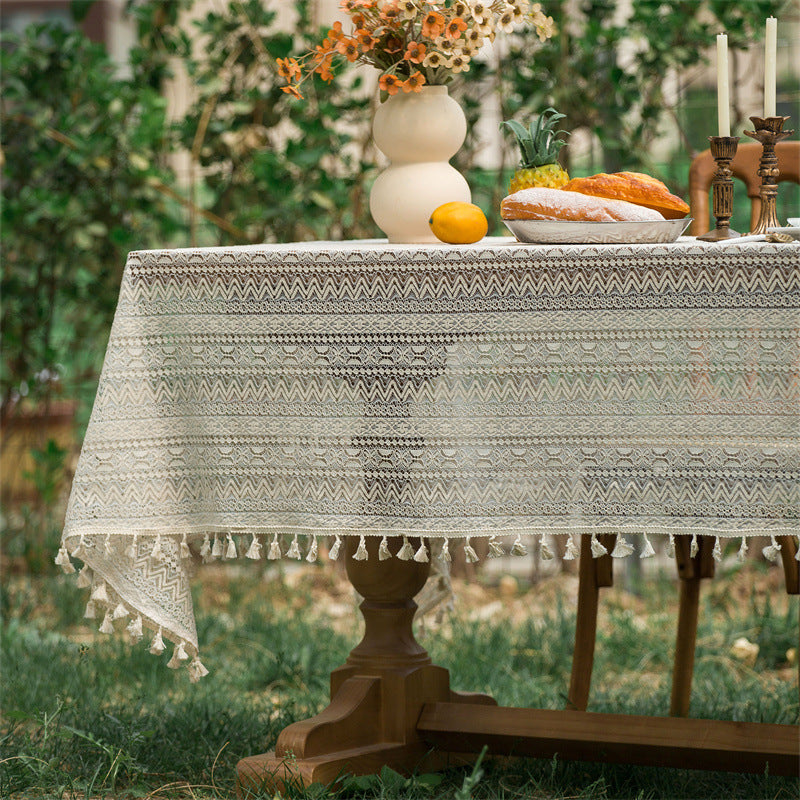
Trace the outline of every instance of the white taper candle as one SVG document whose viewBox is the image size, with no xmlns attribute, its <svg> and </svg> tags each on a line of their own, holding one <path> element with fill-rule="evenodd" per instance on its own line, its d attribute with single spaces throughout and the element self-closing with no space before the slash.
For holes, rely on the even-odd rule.
<svg viewBox="0 0 800 800">
<path fill-rule="evenodd" d="M 723 137 L 730 137 L 729 90 L 727 35 L 720 33 L 717 37 L 717 96 L 718 104 L 718 136 Z"/>
<path fill-rule="evenodd" d="M 776 116 L 776 75 L 777 53 L 777 18 L 771 17 L 766 20 L 765 53 L 764 104 L 764 118 Z"/>
</svg>

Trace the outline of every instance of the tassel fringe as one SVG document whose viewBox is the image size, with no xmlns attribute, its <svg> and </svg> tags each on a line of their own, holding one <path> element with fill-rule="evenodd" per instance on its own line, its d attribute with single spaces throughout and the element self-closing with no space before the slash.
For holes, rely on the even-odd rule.
<svg viewBox="0 0 800 800">
<path fill-rule="evenodd" d="M 134 534 L 132 540 L 130 544 L 126 550 L 126 555 L 129 559 L 133 560 L 137 557 L 138 553 L 138 534 Z"/>
<path fill-rule="evenodd" d="M 337 560 L 338 558 L 342 542 L 340 536 L 336 534 L 334 544 L 329 553 L 329 560 Z"/>
<path fill-rule="evenodd" d="M 286 556 L 295 560 L 301 560 L 302 557 L 299 546 L 298 537 L 296 533 L 287 552 Z"/>
<path fill-rule="evenodd" d="M 591 539 L 591 551 L 594 558 L 598 558 L 604 555 L 608 554 L 608 550 L 598 539 L 596 534 L 592 534 Z"/>
<path fill-rule="evenodd" d="M 642 550 L 640 554 L 640 559 L 647 558 L 655 556 L 655 551 L 653 546 L 645 533 L 643 540 L 643 545 Z"/>
<path fill-rule="evenodd" d="M 359 544 L 355 554 L 353 556 L 353 560 L 364 561 L 368 559 L 368 555 L 366 547 L 366 539 L 363 534 L 360 538 Z"/>
<path fill-rule="evenodd" d="M 632 553 L 634 549 L 632 545 L 620 534 L 618 534 L 614 549 L 611 554 L 612 558 L 622 558 L 626 557 Z"/>
<path fill-rule="evenodd" d="M 268 560 L 276 560 L 281 558 L 282 554 L 279 543 L 277 533 L 274 536 L 269 548 L 268 554 L 267 556 Z"/>
<path fill-rule="evenodd" d="M 253 534 L 251 542 L 249 547 L 245 555 L 246 558 L 253 560 L 259 560 L 261 556 L 261 546 L 255 534 Z"/>
<path fill-rule="evenodd" d="M 386 536 L 383 536 L 380 543 L 378 556 L 380 561 L 384 561 L 391 558 L 391 553 L 388 546 L 388 540 Z"/>
<path fill-rule="evenodd" d="M 313 535 L 306 557 L 306 561 L 309 563 L 313 563 L 317 560 L 318 556 L 318 546 L 317 537 Z"/>
<path fill-rule="evenodd" d="M 464 548 L 465 559 L 467 563 L 474 563 L 479 560 L 476 552 L 470 543 L 470 537 L 466 537 L 465 541 Z"/>
<path fill-rule="evenodd" d="M 526 546 L 523 542 L 520 534 L 517 535 L 511 549 L 511 554 L 517 556 L 523 556 L 527 555 L 528 551 Z"/>
<path fill-rule="evenodd" d="M 397 558 L 404 561 L 408 561 L 412 559 L 414 555 L 414 551 L 412 546 L 407 537 L 408 536 L 403 536 L 403 543 L 400 549 L 397 554 Z"/>
<path fill-rule="evenodd" d="M 423 540 L 414 556 L 414 561 L 420 563 L 425 563 L 429 562 L 428 550 Z"/>
<path fill-rule="evenodd" d="M 539 548 L 540 558 L 544 561 L 549 561 L 554 560 L 555 556 L 544 534 L 540 535 L 540 544 Z"/>
<path fill-rule="evenodd" d="M 777 541 L 775 537 L 771 535 L 771 543 L 762 549 L 763 556 L 768 560 L 774 563 L 778 561 L 780 557 L 781 546 Z"/>
<path fill-rule="evenodd" d="M 180 555 L 181 559 L 187 559 L 191 558 L 191 551 L 188 542 L 187 534 L 184 533 L 181 541 L 180 548 Z"/>
<path fill-rule="evenodd" d="M 566 543 L 565 552 L 563 558 L 565 560 L 574 560 L 578 558 L 580 554 L 572 536 L 568 534 Z"/>
<path fill-rule="evenodd" d="M 504 557 L 505 555 L 501 545 L 497 540 L 496 535 L 492 535 L 489 541 L 489 552 L 488 557 L 493 558 Z"/>
</svg>

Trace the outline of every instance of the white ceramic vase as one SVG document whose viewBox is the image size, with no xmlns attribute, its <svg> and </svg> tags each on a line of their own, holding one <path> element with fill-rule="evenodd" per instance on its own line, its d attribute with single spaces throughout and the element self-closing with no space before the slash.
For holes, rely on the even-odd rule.
<svg viewBox="0 0 800 800">
<path fill-rule="evenodd" d="M 424 86 L 419 93 L 399 93 L 388 98 L 377 110 L 373 124 L 373 137 L 376 145 L 392 163 L 377 178 L 370 193 L 370 211 L 375 222 L 392 243 L 432 243 L 438 241 L 431 231 L 428 222 L 433 211 L 442 204 L 454 201 L 471 202 L 471 193 L 466 181 L 448 161 L 458 151 L 466 135 L 466 120 L 460 105 L 450 97 L 446 86 Z"/>
</svg>

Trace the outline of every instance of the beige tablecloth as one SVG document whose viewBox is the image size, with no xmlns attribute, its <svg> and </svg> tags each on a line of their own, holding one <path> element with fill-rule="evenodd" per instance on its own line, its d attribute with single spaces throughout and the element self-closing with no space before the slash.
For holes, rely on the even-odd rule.
<svg viewBox="0 0 800 800">
<path fill-rule="evenodd" d="M 472 559 L 471 537 L 513 535 L 520 553 L 527 535 L 541 535 L 545 545 L 575 555 L 574 534 L 619 533 L 616 556 L 631 552 L 630 535 L 644 536 L 641 551 L 652 553 L 650 535 L 718 535 L 718 556 L 730 537 L 797 535 L 800 467 L 800 313 L 800 246 L 759 243 L 720 246 L 687 239 L 670 245 L 532 246 L 497 239 L 461 247 L 356 242 L 134 252 L 128 260 L 95 405 L 73 484 L 58 563 L 73 570 L 70 555 L 84 562 L 79 581 L 92 590 L 89 608 L 107 632 L 122 618 L 135 639 L 145 626 L 155 630 L 155 653 L 165 638 L 177 643 L 172 665 L 188 663 L 193 678 L 202 675 L 188 581 L 191 549 L 204 557 L 316 558 L 321 534 L 337 558 L 341 536 L 424 536 L 427 540 L 381 557 L 429 559 L 429 547 L 460 548 Z M 490 552 L 504 551 L 495 537 Z"/>
</svg>

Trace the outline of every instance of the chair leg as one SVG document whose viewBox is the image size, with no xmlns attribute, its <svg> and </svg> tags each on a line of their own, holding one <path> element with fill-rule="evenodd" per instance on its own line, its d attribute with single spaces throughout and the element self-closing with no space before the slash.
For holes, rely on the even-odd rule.
<svg viewBox="0 0 800 800">
<path fill-rule="evenodd" d="M 676 559 L 680 581 L 679 609 L 670 706 L 670 716 L 687 717 L 690 705 L 699 607 L 700 583 L 702 578 L 714 576 L 713 537 L 700 536 L 698 542 L 699 550 L 695 557 L 690 556 L 690 539 L 686 536 L 676 536 L 675 541 Z"/>
<path fill-rule="evenodd" d="M 785 578 L 787 593 L 793 595 L 800 594 L 800 562 L 796 561 L 797 549 L 797 545 L 793 536 L 782 536 L 778 538 L 781 548 L 781 555 Z"/>
<path fill-rule="evenodd" d="M 579 570 L 578 603 L 577 607 L 575 641 L 567 706 L 569 710 L 586 711 L 590 689 L 596 636 L 599 588 L 613 585 L 613 571 L 611 555 L 594 558 L 591 551 L 591 538 L 585 535 L 581 539 Z M 609 552 L 613 549 L 616 535 L 605 535 L 599 537 Z"/>
</svg>

